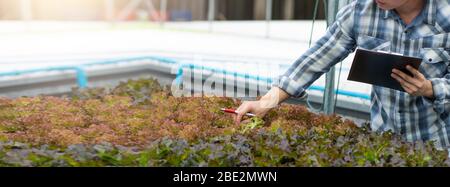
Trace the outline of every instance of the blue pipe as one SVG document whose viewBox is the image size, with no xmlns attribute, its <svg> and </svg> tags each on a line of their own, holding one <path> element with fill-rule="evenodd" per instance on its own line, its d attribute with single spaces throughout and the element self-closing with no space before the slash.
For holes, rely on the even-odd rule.
<svg viewBox="0 0 450 187">
<path fill-rule="evenodd" d="M 139 57 L 122 59 L 110 60 L 85 64 L 76 66 L 64 66 L 23 70 L 8 72 L 0 72 L 0 76 L 12 76 L 39 72 L 72 70 L 76 71 L 77 83 L 80 88 L 86 88 L 88 85 L 88 79 L 84 67 L 89 66 L 114 64 L 121 63 L 125 61 L 153 60 L 164 63 L 174 65 L 179 63 L 170 58 L 150 56 L 145 56 L 143 57 Z M 221 72 L 225 75 L 233 75 L 237 77 L 242 77 L 246 79 L 251 79 L 259 81 L 265 81 L 269 83 L 274 82 L 271 78 L 252 75 L 235 72 L 231 72 L 223 69 L 222 70 L 214 68 L 196 65 L 194 64 L 183 64 L 179 65 L 175 81 L 177 84 L 181 84 L 182 80 L 183 73 L 183 69 L 187 67 L 191 69 L 199 69 L 213 71 Z M 366 94 L 342 90 L 338 90 L 336 93 L 342 95 L 369 100 L 370 100 L 370 96 Z M 309 87 L 309 90 L 315 90 L 319 91 L 324 92 L 324 87 L 313 85 Z"/>
<path fill-rule="evenodd" d="M 169 58 L 160 57 L 150 56 L 146 56 L 142 57 L 128 58 L 123 59 L 119 59 L 103 61 L 99 62 L 89 63 L 83 64 L 83 66 L 104 65 L 121 63 L 125 61 L 136 61 L 149 60 L 153 60 L 164 63 L 171 64 L 176 64 L 177 62 Z"/>
<path fill-rule="evenodd" d="M 36 69 L 22 70 L 10 72 L 4 72 L 0 73 L 0 76 L 13 76 L 25 74 L 41 72 L 52 71 L 61 71 L 74 70 L 76 73 L 77 83 L 80 88 L 84 88 L 87 87 L 87 81 L 88 83 L 87 77 L 85 71 L 82 67 L 78 66 L 61 66 L 59 67 L 40 68 Z"/>
<path fill-rule="evenodd" d="M 355 92 L 348 91 L 344 90 L 335 90 L 335 93 L 339 95 L 342 95 L 351 97 L 360 98 L 366 100 L 371 100 L 370 96 L 366 94 Z M 314 90 L 324 92 L 325 90 L 325 88 L 321 86 L 311 85 L 309 88 L 309 90 Z"/>
<path fill-rule="evenodd" d="M 184 64 L 180 66 L 179 66 L 176 77 L 176 80 L 175 80 L 177 84 L 182 84 L 183 68 L 197 69 L 206 70 L 217 72 L 221 72 L 225 75 L 233 75 L 238 77 L 242 77 L 246 79 L 251 79 L 259 81 L 265 81 L 272 84 L 273 80 L 272 79 L 267 77 L 263 77 L 246 74 L 239 73 L 235 72 L 231 72 L 223 69 L 222 70 L 209 67 L 201 66 L 193 64 Z M 335 93 L 341 95 L 358 98 L 366 100 L 371 100 L 370 96 L 366 94 L 356 92 L 341 90 L 335 90 Z M 314 90 L 324 92 L 325 88 L 321 86 L 317 86 L 313 85 L 308 88 L 310 90 Z"/>
<path fill-rule="evenodd" d="M 86 72 L 83 68 L 87 66 L 100 65 L 115 64 L 120 63 L 126 61 L 150 60 L 154 60 L 165 63 L 170 64 L 175 64 L 176 62 L 170 59 L 166 58 L 148 56 L 146 57 L 140 57 L 124 59 L 111 60 L 91 63 L 79 65 L 71 66 L 62 66 L 43 68 L 31 69 L 25 70 L 21 70 L 9 72 L 0 72 L 0 77 L 3 76 L 13 76 L 32 73 L 42 72 L 55 71 L 60 71 L 73 70 L 77 73 L 76 74 L 77 83 L 80 88 L 86 88 L 88 85 L 88 80 Z"/>
<path fill-rule="evenodd" d="M 184 64 L 180 66 L 179 66 L 176 77 L 176 82 L 177 84 L 181 84 L 183 73 L 183 69 L 186 68 L 195 69 L 199 69 L 217 72 L 221 72 L 225 75 L 231 75 L 231 74 L 238 77 L 242 77 L 247 79 L 251 79 L 259 81 L 265 81 L 271 83 L 272 81 L 272 79 L 270 78 L 245 74 L 240 73 L 236 72 L 232 72 L 222 69 L 222 70 L 214 68 L 196 65 L 194 64 Z"/>
</svg>

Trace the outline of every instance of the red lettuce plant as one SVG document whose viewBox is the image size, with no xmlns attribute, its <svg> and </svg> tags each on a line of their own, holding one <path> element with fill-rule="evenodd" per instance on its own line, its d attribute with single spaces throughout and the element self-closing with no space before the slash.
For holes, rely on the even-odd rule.
<svg viewBox="0 0 450 187">
<path fill-rule="evenodd" d="M 359 128 L 352 122 L 336 116 L 315 115 L 302 106 L 292 105 L 283 105 L 271 111 L 264 119 L 254 118 L 240 125 L 234 125 L 231 115 L 222 113 L 219 109 L 238 106 L 240 101 L 229 98 L 208 97 L 188 98 L 178 98 L 171 96 L 170 92 L 162 87 L 153 79 L 141 79 L 134 81 L 127 81 L 110 90 L 102 89 L 75 90 L 71 96 L 61 97 L 42 96 L 29 98 L 0 99 L 0 165 L 13 166 L 152 166 L 448 166 L 447 152 L 436 150 L 431 142 L 425 143 L 419 142 L 411 143 L 403 141 L 400 136 L 390 133 L 379 134 L 371 132 L 368 127 Z"/>
</svg>

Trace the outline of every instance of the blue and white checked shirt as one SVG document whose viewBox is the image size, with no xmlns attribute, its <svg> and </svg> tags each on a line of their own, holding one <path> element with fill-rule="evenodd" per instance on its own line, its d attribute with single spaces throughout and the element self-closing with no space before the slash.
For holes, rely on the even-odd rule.
<svg viewBox="0 0 450 187">
<path fill-rule="evenodd" d="M 358 47 L 373 50 L 389 51 L 422 58 L 423 62 L 419 70 L 432 82 L 435 98 L 433 100 L 423 97 L 412 96 L 405 92 L 377 86 L 373 86 L 371 97 L 371 126 L 373 130 L 381 132 L 390 130 L 401 135 L 408 141 L 427 140 L 435 141 L 439 148 L 450 148 L 450 68 L 449 64 L 450 54 L 450 0 L 426 0 L 426 5 L 420 14 L 411 24 L 407 25 L 402 21 L 395 11 L 391 10 L 387 11 L 379 8 L 373 0 L 357 0 L 340 10 L 335 23 L 328 29 L 326 34 L 304 54 L 275 82 L 274 86 L 279 87 L 294 97 L 300 96 L 311 84 L 331 67 L 345 58 Z"/>
</svg>

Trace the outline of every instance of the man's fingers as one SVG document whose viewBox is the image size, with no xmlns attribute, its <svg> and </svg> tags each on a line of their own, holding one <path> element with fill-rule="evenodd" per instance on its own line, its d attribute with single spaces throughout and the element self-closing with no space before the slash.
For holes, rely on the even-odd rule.
<svg viewBox="0 0 450 187">
<path fill-rule="evenodd" d="M 423 74 L 421 73 L 416 69 L 409 65 L 405 68 L 407 68 L 407 70 L 411 72 L 415 77 L 423 79 L 421 78 L 424 78 Z"/>
<path fill-rule="evenodd" d="M 251 119 L 249 117 L 248 119 L 242 120 L 242 123 L 246 124 L 247 123 L 251 122 Z"/>
<path fill-rule="evenodd" d="M 242 118 L 248 111 L 248 103 L 245 103 L 245 102 L 239 107 L 238 107 L 237 111 L 236 109 L 237 114 L 235 118 L 235 123 L 238 124 L 241 122 Z"/>
<path fill-rule="evenodd" d="M 244 101 L 236 110 L 237 112 L 243 108 L 243 106 L 247 104 L 248 103 Z"/>
<path fill-rule="evenodd" d="M 239 111 L 242 110 L 243 106 L 247 104 L 245 101 L 235 110 L 237 113 L 234 117 L 235 122 L 236 124 L 240 123 L 240 118 L 241 120 L 242 116 L 239 116 Z"/>
<path fill-rule="evenodd" d="M 409 88 L 403 85 L 401 85 L 404 90 L 408 93 L 412 95 L 413 94 L 414 94 L 413 90 L 412 90 Z"/>
<path fill-rule="evenodd" d="M 393 73 L 390 75 L 400 83 L 402 87 L 407 87 L 409 90 L 414 91 L 416 87 L 416 86 L 403 79 L 403 78 L 398 75 L 394 73 Z"/>
<path fill-rule="evenodd" d="M 418 87 L 419 84 L 420 86 L 420 81 L 402 72 L 398 70 L 395 69 L 391 72 L 393 72 L 393 74 L 397 76 L 397 77 L 402 79 L 404 81 L 401 81 L 409 84 L 410 84 L 410 88 L 411 86 L 414 87 Z"/>
<path fill-rule="evenodd" d="M 412 84 L 417 85 L 421 82 L 415 78 L 408 75 L 399 70 L 395 69 L 394 68 L 392 72 L 394 73 L 406 81 Z"/>
<path fill-rule="evenodd" d="M 237 114 L 235 118 L 235 123 L 238 124 L 239 124 L 242 119 L 243 115 L 241 114 Z"/>
</svg>

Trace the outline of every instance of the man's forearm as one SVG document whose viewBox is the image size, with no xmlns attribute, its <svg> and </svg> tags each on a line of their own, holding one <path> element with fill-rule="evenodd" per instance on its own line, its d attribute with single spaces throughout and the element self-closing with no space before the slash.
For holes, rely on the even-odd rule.
<svg viewBox="0 0 450 187">
<path fill-rule="evenodd" d="M 433 86 L 431 81 L 429 80 L 427 80 L 426 83 L 426 93 L 425 91 L 424 96 L 431 100 L 434 100 L 435 99 L 434 94 Z"/>
<path fill-rule="evenodd" d="M 290 97 L 290 95 L 281 89 L 277 87 L 272 87 L 269 91 L 268 93 L 267 93 L 260 99 L 262 107 L 265 108 L 273 108 L 277 106 L 284 101 Z"/>
</svg>

